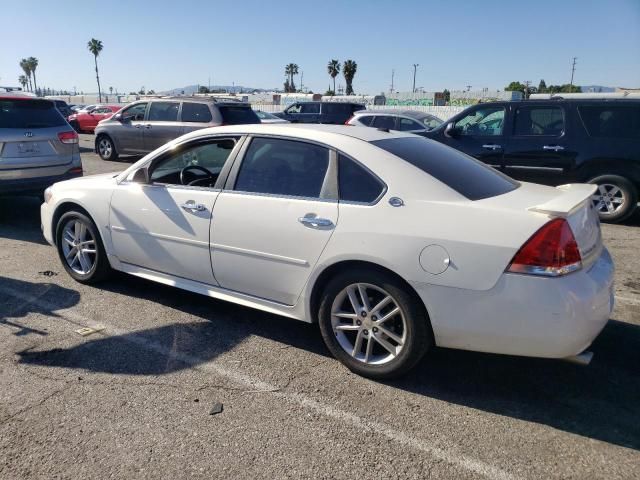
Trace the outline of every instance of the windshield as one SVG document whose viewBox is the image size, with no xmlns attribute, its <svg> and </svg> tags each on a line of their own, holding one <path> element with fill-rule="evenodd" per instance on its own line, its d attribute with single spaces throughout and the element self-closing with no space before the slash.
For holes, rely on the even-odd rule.
<svg viewBox="0 0 640 480">
<path fill-rule="evenodd" d="M 420 137 L 404 137 L 373 141 L 372 144 L 406 161 L 440 181 L 470 200 L 478 200 L 504 194 L 518 188 L 519 183 L 467 155 L 442 144 Z"/>
<path fill-rule="evenodd" d="M 55 127 L 65 125 L 66 121 L 55 107 L 53 102 L 42 100 L 0 100 L 0 128 L 34 129 Z"/>
</svg>

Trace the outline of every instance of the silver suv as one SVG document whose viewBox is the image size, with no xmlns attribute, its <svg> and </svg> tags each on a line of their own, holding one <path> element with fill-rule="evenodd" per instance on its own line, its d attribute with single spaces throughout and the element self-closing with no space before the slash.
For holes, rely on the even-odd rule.
<svg viewBox="0 0 640 480">
<path fill-rule="evenodd" d="M 168 98 L 148 99 L 134 102 L 109 119 L 101 121 L 96 128 L 95 149 L 103 160 L 114 160 L 121 154 L 145 154 L 182 135 L 198 129 L 223 125 L 260 123 L 260 120 L 249 104 L 229 99 L 223 99 L 188 97 L 166 97 Z"/>
<path fill-rule="evenodd" d="M 27 194 L 42 195 L 45 189 L 53 183 L 83 175 L 77 135 L 63 117 L 52 101 L 23 96 L 0 94 L 0 195 L 17 194 Z"/>
<path fill-rule="evenodd" d="M 381 129 L 396 130 L 412 133 L 423 136 L 430 131 L 442 124 L 443 120 L 435 116 L 423 112 L 408 110 L 399 110 L 388 109 L 384 110 L 363 110 L 355 112 L 354 116 L 349 119 L 346 124 L 372 127 Z"/>
</svg>

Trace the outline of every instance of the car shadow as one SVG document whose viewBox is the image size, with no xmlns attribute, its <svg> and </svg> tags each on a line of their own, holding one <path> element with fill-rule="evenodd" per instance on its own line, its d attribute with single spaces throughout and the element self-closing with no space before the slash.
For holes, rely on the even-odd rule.
<svg viewBox="0 0 640 480">
<path fill-rule="evenodd" d="M 78 304 L 80 297 L 79 292 L 49 282 L 31 282 L 0 276 L 0 327 L 9 328 L 14 336 L 23 336 L 33 334 L 46 337 L 47 332 L 24 324 L 20 319 L 34 313 L 52 317 L 59 317 L 54 310 L 68 308 Z M 56 299 L 55 309 L 43 307 L 46 303 L 32 300 L 46 298 Z"/>
<path fill-rule="evenodd" d="M 9 197 L 0 197 L 0 237 L 40 244 L 45 245 L 47 244 L 40 229 L 40 206 L 43 200 L 38 196 L 13 196 Z"/>
<path fill-rule="evenodd" d="M 478 353 L 436 348 L 406 377 L 384 384 L 399 390 L 525 421 L 538 423 L 586 437 L 638 450 L 640 446 L 640 365 L 637 358 L 640 344 L 640 326 L 612 319 L 592 346 L 595 356 L 591 365 L 584 367 L 557 361 Z M 328 356 L 316 326 L 287 319 L 132 277 L 118 276 L 116 280 L 105 283 L 101 287 L 116 293 L 144 298 L 207 321 L 182 324 L 173 324 L 125 335 L 93 340 L 75 347 L 38 352 L 23 352 L 21 363 L 54 366 L 120 374 L 157 375 L 193 366 L 194 362 L 210 360 L 231 349 L 250 336 L 258 336 L 323 356 Z M 163 346 L 162 353 L 154 348 L 138 348 L 149 341 Z M 168 362 L 167 351 L 176 353 Z"/>
</svg>

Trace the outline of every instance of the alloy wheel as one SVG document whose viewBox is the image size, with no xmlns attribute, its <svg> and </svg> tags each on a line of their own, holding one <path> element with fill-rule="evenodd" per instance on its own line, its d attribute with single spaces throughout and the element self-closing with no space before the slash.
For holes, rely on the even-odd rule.
<svg viewBox="0 0 640 480">
<path fill-rule="evenodd" d="M 593 204 L 597 211 L 602 215 L 613 215 L 626 205 L 626 198 L 623 190 L 613 184 L 605 184 L 607 183 L 598 185 L 598 190 L 593 194 L 592 199 Z"/>
<path fill-rule="evenodd" d="M 344 288 L 334 299 L 331 309 L 331 323 L 333 331 L 340 346 L 353 358 L 365 364 L 374 365 L 380 365 L 390 362 L 398 356 L 406 343 L 407 329 L 407 323 L 398 302 L 385 290 L 375 285 L 364 283 L 355 283 Z"/>
<path fill-rule="evenodd" d="M 107 158 L 111 156 L 113 149 L 113 147 L 111 143 L 108 139 L 104 138 L 102 138 L 99 143 L 98 146 L 99 151 L 100 155 L 104 158 Z"/>
<path fill-rule="evenodd" d="M 97 253 L 95 240 L 86 225 L 81 221 L 77 219 L 70 219 L 64 226 L 62 234 L 62 249 L 65 261 L 70 268 L 75 272 L 82 275 L 86 275 L 90 273 L 96 261 L 96 257 Z"/>
</svg>

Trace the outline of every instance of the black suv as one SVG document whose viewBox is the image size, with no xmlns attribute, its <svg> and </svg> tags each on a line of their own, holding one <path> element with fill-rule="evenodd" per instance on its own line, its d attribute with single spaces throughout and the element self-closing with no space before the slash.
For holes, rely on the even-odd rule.
<svg viewBox="0 0 640 480">
<path fill-rule="evenodd" d="M 275 113 L 273 114 L 292 123 L 310 123 L 333 124 L 343 124 L 353 116 L 354 112 L 365 109 L 365 105 L 348 102 L 321 102 L 312 101 L 308 102 L 299 102 L 291 105 L 282 112 Z"/>
<path fill-rule="evenodd" d="M 468 108 L 425 136 L 461 150 L 519 180 L 552 185 L 580 182 L 598 184 L 598 189 L 592 200 L 603 221 L 618 222 L 630 216 L 636 209 L 640 187 L 640 100 L 550 99 L 483 103 Z"/>
</svg>

